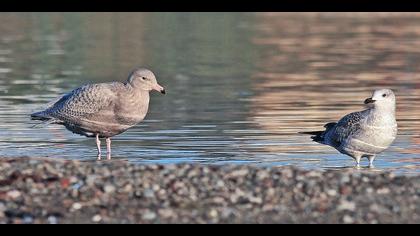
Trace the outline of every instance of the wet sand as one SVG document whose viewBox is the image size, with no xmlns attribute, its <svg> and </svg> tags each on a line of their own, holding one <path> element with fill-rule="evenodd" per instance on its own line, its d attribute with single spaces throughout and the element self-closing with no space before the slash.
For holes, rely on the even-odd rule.
<svg viewBox="0 0 420 236">
<path fill-rule="evenodd" d="M 247 166 L 225 166 L 181 164 L 177 165 L 136 165 L 121 161 L 82 162 L 72 161 L 20 158 L 12 159 L 0 158 L 0 223 L 420 223 L 420 176 L 396 176 L 390 173 L 357 171 L 351 169 L 316 171 L 303 170 L 292 167 L 276 167 L 266 168 Z"/>
</svg>

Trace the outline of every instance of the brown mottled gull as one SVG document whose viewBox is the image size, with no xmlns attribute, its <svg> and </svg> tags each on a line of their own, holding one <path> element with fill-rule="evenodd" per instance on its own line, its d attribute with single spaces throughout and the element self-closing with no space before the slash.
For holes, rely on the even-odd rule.
<svg viewBox="0 0 420 236">
<path fill-rule="evenodd" d="M 63 96 L 44 110 L 31 115 L 32 120 L 40 120 L 50 124 L 61 124 L 74 133 L 90 137 L 96 137 L 96 141 L 98 152 L 98 157 L 100 160 L 101 152 L 100 138 L 106 138 L 107 148 L 107 157 L 111 158 L 111 137 L 122 133 L 142 121 L 145 117 L 148 111 L 149 101 L 149 92 L 155 90 L 165 95 L 165 89 L 158 84 L 154 74 L 149 70 L 140 68 L 132 72 L 125 83 L 117 82 L 93 84 L 89 84 L 78 88 Z"/>
</svg>

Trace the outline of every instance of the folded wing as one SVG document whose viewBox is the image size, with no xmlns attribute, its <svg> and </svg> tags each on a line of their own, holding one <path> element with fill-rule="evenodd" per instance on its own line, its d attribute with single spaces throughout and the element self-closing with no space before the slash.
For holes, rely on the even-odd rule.
<svg viewBox="0 0 420 236">
<path fill-rule="evenodd" d="M 76 89 L 60 98 L 60 99 L 43 111 L 35 113 L 31 115 L 32 119 L 37 120 L 48 120 L 53 119 L 59 122 L 68 122 L 76 124 L 83 120 L 88 119 L 92 115 L 97 113 L 106 108 L 111 106 L 115 95 L 110 84 L 94 84 L 92 85 L 86 85 Z"/>
</svg>

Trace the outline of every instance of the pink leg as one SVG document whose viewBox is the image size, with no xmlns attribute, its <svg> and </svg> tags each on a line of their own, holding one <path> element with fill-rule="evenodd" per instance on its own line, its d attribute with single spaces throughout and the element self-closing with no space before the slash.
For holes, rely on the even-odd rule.
<svg viewBox="0 0 420 236">
<path fill-rule="evenodd" d="M 111 140 L 110 138 L 106 138 L 107 150 L 107 159 L 111 159 Z"/>
<path fill-rule="evenodd" d="M 99 136 L 100 135 L 96 134 L 96 142 L 98 153 L 98 160 L 102 159 L 101 158 L 101 142 L 99 138 Z"/>
</svg>

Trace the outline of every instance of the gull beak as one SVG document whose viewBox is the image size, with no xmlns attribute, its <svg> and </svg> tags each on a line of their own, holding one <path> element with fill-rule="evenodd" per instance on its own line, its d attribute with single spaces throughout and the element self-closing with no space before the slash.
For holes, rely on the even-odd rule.
<svg viewBox="0 0 420 236">
<path fill-rule="evenodd" d="M 163 94 L 166 94 L 166 92 L 165 88 L 164 88 L 158 84 L 156 84 L 153 88 L 153 90 L 155 90 Z"/>
<path fill-rule="evenodd" d="M 372 98 L 367 98 L 364 102 L 364 104 L 368 104 L 373 103 L 377 100 L 373 100 Z"/>
</svg>

